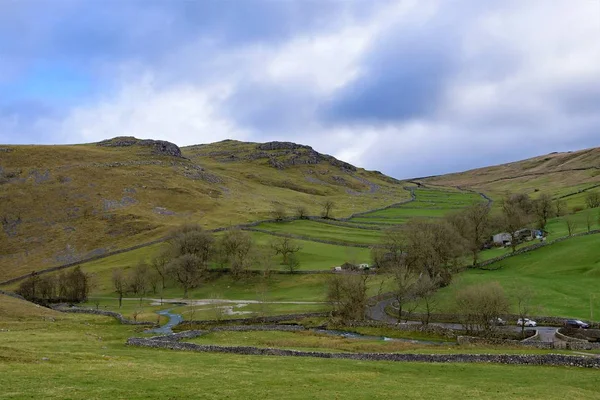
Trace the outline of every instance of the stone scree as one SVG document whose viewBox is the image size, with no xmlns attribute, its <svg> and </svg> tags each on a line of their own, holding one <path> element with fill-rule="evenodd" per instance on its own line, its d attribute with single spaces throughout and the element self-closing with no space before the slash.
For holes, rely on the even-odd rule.
<svg viewBox="0 0 600 400">
<path fill-rule="evenodd" d="M 122 324 L 129 325 L 153 326 L 157 326 L 154 322 L 134 321 L 125 318 L 122 314 L 110 311 L 104 310 L 98 310 L 86 308 L 74 307 L 69 307 L 62 305 L 54 306 L 53 305 L 52 309 L 62 312 L 71 313 L 81 313 L 97 315 L 108 316 L 115 318 Z"/>
<path fill-rule="evenodd" d="M 311 357 L 335 359 L 345 359 L 369 361 L 417 362 L 440 363 L 491 363 L 519 365 L 567 366 L 589 368 L 600 368 L 600 358 L 580 356 L 554 354 L 532 355 L 484 354 L 409 354 L 387 353 L 334 353 L 290 350 L 271 348 L 261 348 L 249 346 L 232 346 L 202 345 L 178 341 L 185 339 L 189 339 L 201 336 L 210 331 L 188 331 L 176 334 L 146 338 L 131 338 L 127 339 L 127 345 L 132 346 L 167 349 L 185 351 L 226 353 L 230 354 L 299 357 Z M 303 330 L 303 327 L 294 326 L 290 328 L 286 326 L 261 326 L 260 330 Z M 220 329 L 229 330 L 239 329 L 247 331 L 258 327 L 245 326 L 225 327 Z"/>
</svg>

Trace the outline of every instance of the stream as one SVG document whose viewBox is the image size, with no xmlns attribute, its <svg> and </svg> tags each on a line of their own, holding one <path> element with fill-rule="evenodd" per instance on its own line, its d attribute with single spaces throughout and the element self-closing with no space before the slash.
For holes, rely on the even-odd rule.
<svg viewBox="0 0 600 400">
<path fill-rule="evenodd" d="M 179 324 L 183 321 L 183 317 L 179 314 L 175 314 L 170 312 L 172 309 L 165 310 L 159 311 L 158 310 L 157 314 L 168 317 L 169 321 L 164 325 L 150 330 L 146 330 L 145 333 L 164 334 L 173 334 L 172 328 Z"/>
<path fill-rule="evenodd" d="M 399 338 L 391 338 L 383 336 L 365 335 L 354 332 L 339 330 L 315 328 L 309 330 L 317 333 L 353 339 L 372 340 L 395 341 L 419 344 L 436 345 L 446 345 L 455 344 L 455 342 L 445 342 Z M 183 315 L 171 313 L 172 308 L 166 310 L 158 311 L 157 314 L 168 317 L 169 321 L 164 325 L 150 330 L 146 330 L 145 333 L 160 334 L 173 334 L 172 328 L 183 322 Z"/>
</svg>

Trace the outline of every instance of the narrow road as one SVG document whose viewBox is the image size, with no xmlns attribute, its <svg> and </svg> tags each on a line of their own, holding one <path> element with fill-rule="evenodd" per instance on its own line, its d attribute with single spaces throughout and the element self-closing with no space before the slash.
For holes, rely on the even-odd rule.
<svg viewBox="0 0 600 400">
<path fill-rule="evenodd" d="M 385 312 L 386 308 L 394 302 L 392 298 L 383 300 L 368 308 L 367 312 L 367 316 L 373 320 L 396 324 L 398 322 L 396 318 L 391 316 Z M 540 341 L 545 342 L 554 342 L 559 340 L 555 338 L 555 334 L 557 327 L 539 326 L 535 328 L 538 332 L 540 337 Z M 454 330 L 462 330 L 463 328 L 462 324 L 454 323 L 444 323 L 434 322 L 429 324 L 432 325 Z M 504 328 L 514 332 L 521 332 L 521 327 L 516 325 L 506 325 Z M 416 321 L 408 321 L 407 324 L 419 324 L 422 322 Z"/>
</svg>

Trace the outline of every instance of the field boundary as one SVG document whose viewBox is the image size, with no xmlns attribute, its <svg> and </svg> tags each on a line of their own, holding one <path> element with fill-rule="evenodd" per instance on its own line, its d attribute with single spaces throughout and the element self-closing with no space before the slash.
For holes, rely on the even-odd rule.
<svg viewBox="0 0 600 400">
<path fill-rule="evenodd" d="M 126 345 L 131 346 L 183 351 L 225 353 L 243 355 L 275 356 L 284 357 L 304 357 L 369 361 L 413 362 L 438 363 L 490 363 L 516 365 L 571 366 L 600 369 L 600 358 L 570 355 L 554 354 L 533 355 L 523 354 L 423 354 L 397 353 L 340 353 L 292 350 L 273 348 L 262 348 L 250 346 L 235 346 L 203 345 L 179 341 L 185 339 L 191 339 L 204 335 L 210 331 L 195 330 L 170 335 L 147 338 L 132 337 L 127 340 Z M 297 328 L 293 328 L 288 331 L 300 330 Z"/>
</svg>

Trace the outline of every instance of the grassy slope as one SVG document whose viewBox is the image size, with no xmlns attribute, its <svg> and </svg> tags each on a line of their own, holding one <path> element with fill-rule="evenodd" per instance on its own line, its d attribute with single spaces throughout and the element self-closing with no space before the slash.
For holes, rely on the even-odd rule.
<svg viewBox="0 0 600 400">
<path fill-rule="evenodd" d="M 452 306 L 452 300 L 456 291 L 465 286 L 490 281 L 498 281 L 512 299 L 519 287 L 528 287 L 532 292 L 537 314 L 586 318 L 590 318 L 590 294 L 592 297 L 593 305 L 596 310 L 596 320 L 600 312 L 600 291 L 598 287 L 600 280 L 600 235 L 590 235 L 571 239 L 528 253 L 509 258 L 492 266 L 501 268 L 493 271 L 469 270 L 459 275 L 453 284 L 439 291 L 438 297 L 443 308 L 450 310 Z"/>
<path fill-rule="evenodd" d="M 537 191 L 546 192 L 554 196 L 562 196 L 600 184 L 600 147 L 585 150 L 563 153 L 554 153 L 521 161 L 462 172 L 421 179 L 424 183 L 435 185 L 450 186 L 458 186 L 475 189 L 486 193 L 496 198 L 500 198 L 507 191 L 533 193 Z M 583 194 L 565 198 L 571 207 L 583 205 L 584 200 Z"/>
<path fill-rule="evenodd" d="M 372 362 L 302 358 L 261 357 L 179 352 L 128 347 L 124 345 L 126 338 L 135 335 L 134 328 L 118 325 L 110 318 L 81 315 L 66 315 L 64 319 L 53 322 L 36 319 L 18 323 L 4 319 L 0 320 L 2 343 L 0 370 L 1 398 L 87 399 L 202 398 L 210 399 L 225 398 L 265 399 L 274 398 L 300 399 L 313 398 L 343 398 L 347 399 L 394 398 L 401 392 L 403 398 L 420 399 L 437 397 L 447 399 L 477 398 L 482 399 L 541 399 L 559 396 L 597 398 L 597 371 L 569 368 L 529 367 L 471 364 L 435 364 Z"/>
<path fill-rule="evenodd" d="M 353 213 L 383 206 L 408 198 L 409 194 L 400 184 L 381 174 L 360 169 L 351 172 L 322 159 L 318 164 L 289 166 L 283 169 L 273 168 L 265 158 L 249 159 L 256 151 L 256 144 L 229 141 L 207 145 L 181 149 L 186 159 L 152 154 L 148 147 L 136 146 L 117 148 L 92 145 L 62 146 L 4 146 L 11 151 L 2 153 L 0 160 L 0 186 L 0 217 L 3 221 L 3 230 L 0 234 L 0 280 L 59 264 L 100 252 L 130 246 L 161 237 L 172 227 L 184 222 L 195 221 L 207 227 L 223 226 L 268 218 L 276 201 L 292 212 L 296 205 L 304 205 L 311 214 L 318 214 L 323 199 L 331 199 L 336 203 L 335 216 L 347 216 Z M 234 154 L 236 161 L 231 162 L 229 157 L 212 156 L 218 154 Z"/>
</svg>

